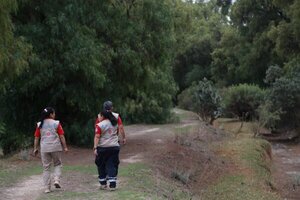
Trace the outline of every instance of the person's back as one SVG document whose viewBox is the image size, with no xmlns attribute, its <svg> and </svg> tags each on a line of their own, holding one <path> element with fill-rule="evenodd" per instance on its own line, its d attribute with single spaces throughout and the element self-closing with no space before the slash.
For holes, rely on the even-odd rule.
<svg viewBox="0 0 300 200">
<path fill-rule="evenodd" d="M 118 113 L 112 112 L 112 101 L 108 101 L 103 103 L 103 109 L 100 116 L 98 116 L 98 122 L 95 126 L 94 148 L 95 159 L 95 163 L 97 166 L 98 172 L 98 176 L 101 189 L 106 189 L 108 185 L 110 190 L 116 190 L 116 184 L 118 171 L 119 161 L 119 153 L 120 149 L 119 138 L 119 132 L 123 138 L 123 144 L 127 143 L 126 142 L 125 133 L 123 127 L 122 121 Z M 107 182 L 109 183 L 107 186 Z"/>
<path fill-rule="evenodd" d="M 41 143 L 40 141 L 41 148 L 41 152 L 51 152 L 62 151 L 62 147 L 60 139 L 58 133 L 57 134 L 57 129 L 59 125 L 59 122 L 60 121 L 49 118 L 47 119 L 45 119 L 43 125 L 40 129 L 41 137 Z M 41 122 L 39 122 L 38 125 L 39 126 Z"/>
<path fill-rule="evenodd" d="M 104 119 L 104 120 L 97 124 L 97 125 L 102 131 L 100 138 L 99 145 L 99 147 L 110 147 L 119 146 L 119 142 L 117 141 L 119 140 L 118 133 L 118 125 L 117 123 L 114 127 L 112 124 L 110 120 L 108 119 Z M 118 118 L 118 114 L 116 113 L 112 113 L 116 119 Z"/>
<path fill-rule="evenodd" d="M 38 143 L 40 139 L 41 154 L 41 158 L 43 166 L 43 179 L 45 190 L 44 192 L 47 193 L 51 192 L 51 173 L 50 171 L 51 163 L 53 163 L 54 169 L 53 177 L 54 179 L 54 184 L 55 188 L 61 188 L 60 181 L 62 164 L 61 159 L 61 152 L 63 148 L 66 153 L 68 150 L 65 139 L 63 129 L 59 121 L 55 120 L 55 111 L 52 107 L 48 107 L 42 110 L 40 122 L 38 122 L 34 135 L 35 136 L 34 143 L 34 155 L 38 155 Z"/>
</svg>

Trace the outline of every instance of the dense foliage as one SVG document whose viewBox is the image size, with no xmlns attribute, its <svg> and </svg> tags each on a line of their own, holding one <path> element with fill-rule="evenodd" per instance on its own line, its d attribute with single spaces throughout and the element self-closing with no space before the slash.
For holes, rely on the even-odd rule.
<svg viewBox="0 0 300 200">
<path fill-rule="evenodd" d="M 198 83 L 207 78 L 210 85 L 205 89 L 216 88 L 224 90 L 232 85 L 247 84 L 242 86 L 247 89 L 245 101 L 250 105 L 251 113 L 280 113 L 280 120 L 275 116 L 273 121 L 277 127 L 285 127 L 294 128 L 298 126 L 300 105 L 299 104 L 300 26 L 300 1 L 296 0 L 235 0 L 186 1 L 176 0 L 87 0 L 1 0 L 0 5 L 0 91 L 0 124 L 1 134 L 7 136 L 8 145 L 12 140 L 6 129 L 27 137 L 31 137 L 40 112 L 45 106 L 53 106 L 57 111 L 57 118 L 61 120 L 71 143 L 88 145 L 92 142 L 94 118 L 101 108 L 102 102 L 108 99 L 112 100 L 116 111 L 120 112 L 125 123 L 143 122 L 150 123 L 164 123 L 170 119 L 170 108 L 178 102 L 176 94 L 180 94 L 178 103 L 189 105 L 196 102 L 191 91 L 198 87 L 198 93 L 203 92 Z M 254 92 L 266 91 L 266 104 L 261 105 L 261 112 L 254 112 L 259 104 L 257 99 L 249 98 Z M 196 111 L 208 108 L 201 107 L 202 103 L 189 109 Z M 244 111 L 233 111 L 240 117 Z M 243 93 L 236 93 L 234 97 L 239 97 Z M 231 111 L 239 109 L 233 106 Z M 214 104 L 219 105 L 218 99 Z"/>
<path fill-rule="evenodd" d="M 272 108 L 270 108 L 270 111 L 274 111 L 281 110 L 280 114 L 281 122 L 276 126 L 287 128 L 295 127 L 299 127 L 300 114 L 300 66 L 297 61 L 297 63 L 290 63 L 288 71 L 285 76 L 280 77 L 273 82 L 269 92 L 268 99 L 272 104 Z"/>
<path fill-rule="evenodd" d="M 224 94 L 224 105 L 226 112 L 242 119 L 252 119 L 257 116 L 255 116 L 256 110 L 262 103 L 264 99 L 265 92 L 257 86 L 255 85 L 241 84 L 239 85 L 235 85 L 228 88 Z"/>
<path fill-rule="evenodd" d="M 264 100 L 268 102 L 261 105 L 266 114 L 268 108 L 269 114 L 276 113 L 277 128 L 284 126 L 291 128 L 298 127 L 299 115 L 299 77 L 294 69 L 299 66 L 300 48 L 300 16 L 300 2 L 296 0 L 285 1 L 281 0 L 259 1 L 246 0 L 228 1 L 218 0 L 216 1 L 209 1 L 204 7 L 202 1 L 197 1 L 193 3 L 187 3 L 199 12 L 190 12 L 189 18 L 192 22 L 189 24 L 202 24 L 201 31 L 198 29 L 185 38 L 193 38 L 194 42 L 187 47 L 175 57 L 174 68 L 174 77 L 179 86 L 180 92 L 192 85 L 192 82 L 201 80 L 206 77 L 214 81 L 217 86 L 222 88 L 245 83 L 250 84 L 256 84 L 257 90 L 261 90 L 258 87 L 266 90 L 266 97 Z M 253 114 L 263 112 L 256 112 L 255 110 L 259 104 L 256 102 L 247 102 L 255 106 L 250 106 Z M 242 115 L 236 107 L 232 107 L 238 116 Z M 280 120 L 277 119 L 278 113 L 280 113 Z M 205 11 L 209 13 L 201 16 Z M 223 99 L 226 101 L 226 95 Z"/>
<path fill-rule="evenodd" d="M 17 4 L 16 0 L 2 0 L 0 3 L 0 28 L 1 26 L 0 33 L 0 89 L 1 93 L 5 93 L 5 86 L 10 80 L 14 78 L 22 72 L 28 65 L 27 59 L 29 56 L 31 50 L 30 45 L 26 44 L 23 37 L 15 37 L 13 33 L 13 25 L 11 19 L 10 14 L 16 12 Z"/>
</svg>

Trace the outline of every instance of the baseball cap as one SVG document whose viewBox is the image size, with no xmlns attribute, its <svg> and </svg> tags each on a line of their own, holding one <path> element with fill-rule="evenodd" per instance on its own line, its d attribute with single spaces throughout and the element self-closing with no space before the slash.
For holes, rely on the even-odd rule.
<svg viewBox="0 0 300 200">
<path fill-rule="evenodd" d="M 106 110 L 111 110 L 113 106 L 112 102 L 110 101 L 105 101 L 103 104 L 103 109 Z"/>
</svg>

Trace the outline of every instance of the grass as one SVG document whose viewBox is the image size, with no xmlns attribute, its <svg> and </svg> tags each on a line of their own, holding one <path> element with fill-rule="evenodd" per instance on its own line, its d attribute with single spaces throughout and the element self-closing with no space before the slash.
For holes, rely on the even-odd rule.
<svg viewBox="0 0 300 200">
<path fill-rule="evenodd" d="M 172 112 L 177 120 L 180 120 L 177 122 L 183 121 L 181 120 L 192 119 L 198 119 L 197 115 L 194 113 L 193 113 L 190 111 L 183 110 L 178 108 L 174 108 L 172 111 Z"/>
<path fill-rule="evenodd" d="M 193 141 L 197 134 L 198 129 L 196 127 L 192 126 L 186 126 L 188 127 L 183 127 L 175 128 L 175 142 L 179 144 L 180 145 L 184 146 L 188 146 L 188 147 L 192 145 Z"/>
<path fill-rule="evenodd" d="M 168 199 L 190 199 L 190 193 L 183 191 L 175 185 L 165 180 L 158 176 L 154 176 L 155 172 L 148 166 L 142 163 L 133 163 L 125 166 L 121 166 L 119 172 L 120 185 L 118 189 L 113 192 L 107 191 L 103 191 L 98 189 L 90 190 L 86 192 L 66 191 L 61 191 L 55 192 L 48 194 L 41 194 L 40 199 L 54 200 L 59 199 L 92 199 L 90 200 L 106 199 L 139 200 L 149 199 L 153 200 Z M 88 165 L 86 166 L 64 166 L 65 175 L 69 172 L 77 172 L 82 174 L 82 176 L 92 176 L 96 174 L 96 165 Z M 96 178 L 91 182 L 83 184 L 93 184 L 90 186 L 86 185 L 87 189 L 95 186 L 93 185 L 98 183 Z"/>
<path fill-rule="evenodd" d="M 97 172 L 95 164 L 73 166 L 65 165 L 63 168 L 63 177 L 74 174 L 80 177 L 88 177 L 88 180 L 78 180 L 78 184 L 83 184 L 82 188 L 89 188 L 89 190 L 83 190 L 74 188 L 64 191 L 59 191 L 48 194 L 43 194 L 38 198 L 47 200 L 66 199 L 89 199 L 93 200 L 104 199 L 140 200 L 149 199 L 153 200 L 168 199 L 180 200 L 191 199 L 217 200 L 222 199 L 239 200 L 237 199 L 248 200 L 258 199 L 261 200 L 275 200 L 280 199 L 270 188 L 270 184 L 272 183 L 270 170 L 271 164 L 267 157 L 267 153 L 271 148 L 269 143 L 263 140 L 252 138 L 253 134 L 249 133 L 248 123 L 245 123 L 243 128 L 239 135 L 216 145 L 217 151 L 219 155 L 231 160 L 237 168 L 232 172 L 228 173 L 223 176 L 212 185 L 201 191 L 201 197 L 196 197 L 192 194 L 179 183 L 172 178 L 168 179 L 160 175 L 159 171 L 154 169 L 143 163 L 133 163 L 120 166 L 118 177 L 120 181 L 119 189 L 113 192 L 96 190 L 97 179 L 95 176 Z M 12 184 L 24 177 L 42 173 L 42 169 L 41 164 L 33 163 L 22 161 L 22 167 L 16 164 L 9 163 L 5 160 L 0 160 L 0 187 L 9 186 L 7 183 Z M 188 140 L 176 141 L 180 144 L 188 147 L 190 143 L 186 142 L 190 140 L 197 142 L 193 133 L 199 129 L 189 126 L 176 129 L 176 135 L 187 134 Z M 226 120 L 222 122 L 225 130 L 238 128 L 241 124 L 235 121 Z M 189 177 L 183 176 L 178 178 L 184 181 Z M 181 171 L 173 176 L 184 175 Z M 190 113 L 179 113 L 182 115 L 187 115 Z"/>
<path fill-rule="evenodd" d="M 64 165 L 63 167 L 63 171 L 67 171 L 66 172 L 70 171 L 74 171 L 89 175 L 92 175 L 97 174 L 97 170 L 96 165 L 92 164 L 94 165 L 90 164 L 92 165 Z"/>
<path fill-rule="evenodd" d="M 204 199 L 215 200 L 223 199 L 238 200 L 252 200 L 256 199 L 263 200 L 275 200 L 280 199 L 277 195 L 271 192 L 268 192 L 259 188 L 255 183 L 256 182 L 250 182 L 247 180 L 248 178 L 242 175 L 226 175 L 215 185 L 209 188 L 202 194 L 202 198 Z"/>
<path fill-rule="evenodd" d="M 39 198 L 41 200 L 52 200 L 69 199 L 90 199 L 94 197 L 89 194 L 91 193 L 77 192 L 68 191 L 64 191 L 62 192 L 58 192 L 46 194 L 41 195 Z M 102 198 L 103 200 L 106 198 Z M 100 197 L 99 199 L 101 199 Z"/>
<path fill-rule="evenodd" d="M 235 162 L 238 165 L 248 169 L 253 172 L 253 178 L 261 179 L 265 180 L 269 180 L 271 175 L 270 170 L 271 165 L 269 156 L 271 147 L 267 141 L 259 139 L 249 138 L 245 138 L 236 140 L 228 141 L 224 146 L 224 151 L 226 151 L 232 155 L 232 158 Z"/>
<path fill-rule="evenodd" d="M 253 138 L 253 134 L 249 133 L 251 123 L 246 123 L 238 137 L 231 138 L 231 139 L 224 142 L 216 151 L 222 156 L 232 161 L 235 168 L 231 173 L 224 176 L 214 185 L 209 187 L 203 194 L 203 199 L 232 199 L 251 200 L 255 199 L 266 200 L 277 200 L 281 199 L 276 193 L 272 191 L 273 188 L 271 174 L 271 160 L 270 156 L 271 152 L 271 144 L 265 140 Z M 225 128 L 235 129 L 240 125 L 238 122 L 226 120 L 224 127 L 226 132 L 231 132 Z"/>
<path fill-rule="evenodd" d="M 157 173 L 151 169 L 146 165 L 142 163 L 134 163 L 136 164 L 131 164 L 123 168 L 120 172 L 120 176 L 126 177 L 126 191 L 133 191 L 133 194 L 138 194 L 142 192 L 144 198 L 149 199 L 190 199 L 191 195 L 187 192 L 178 187 L 171 182 L 164 179 Z M 126 199 L 123 195 L 121 199 Z M 134 198 L 130 198 L 128 195 L 128 199 L 136 199 Z"/>
<path fill-rule="evenodd" d="M 40 164 L 38 165 L 35 163 L 24 161 L 12 162 L 6 159 L 0 159 L 0 187 L 5 187 L 10 186 L 24 178 L 32 175 L 41 174 L 42 172 L 42 168 Z"/>
</svg>

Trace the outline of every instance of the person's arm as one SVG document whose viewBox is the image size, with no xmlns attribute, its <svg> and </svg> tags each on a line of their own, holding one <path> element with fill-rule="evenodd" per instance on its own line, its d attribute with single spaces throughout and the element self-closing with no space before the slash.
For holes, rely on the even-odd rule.
<svg viewBox="0 0 300 200">
<path fill-rule="evenodd" d="M 63 147 L 64 151 L 67 152 L 68 152 L 68 150 L 66 142 L 64 135 L 64 131 L 60 123 L 59 123 L 57 128 L 57 132 L 59 136 L 59 138 Z"/>
<path fill-rule="evenodd" d="M 35 138 L 34 139 L 34 144 L 33 155 L 36 156 L 37 156 L 38 152 L 38 146 L 40 134 L 40 130 L 37 126 L 34 134 Z"/>
<path fill-rule="evenodd" d="M 125 144 L 126 144 L 127 141 L 126 138 L 124 127 L 122 124 L 120 127 L 119 125 L 119 133 L 121 133 L 122 139 L 122 143 Z"/>
<path fill-rule="evenodd" d="M 95 134 L 94 141 L 94 148 L 93 146 L 94 153 L 97 157 L 98 154 L 97 153 L 97 146 L 99 142 L 100 138 L 100 134 Z"/>
<path fill-rule="evenodd" d="M 95 128 L 94 144 L 93 148 L 94 154 L 95 155 L 97 156 L 98 155 L 97 151 L 97 147 L 100 139 L 101 133 L 101 129 L 97 124 Z"/>
<path fill-rule="evenodd" d="M 33 155 L 36 156 L 37 156 L 38 152 L 38 147 L 39 137 L 35 137 L 34 140 L 34 144 Z"/>
<path fill-rule="evenodd" d="M 120 117 L 118 117 L 118 133 L 120 133 L 122 137 L 122 143 L 125 144 L 126 144 L 127 141 L 126 138 L 124 127 L 122 121 Z"/>
<path fill-rule="evenodd" d="M 68 152 L 68 150 L 66 142 L 64 135 L 59 135 L 60 140 L 62 144 L 63 148 L 65 152 Z"/>
</svg>

